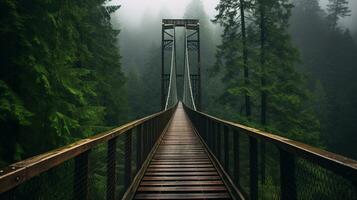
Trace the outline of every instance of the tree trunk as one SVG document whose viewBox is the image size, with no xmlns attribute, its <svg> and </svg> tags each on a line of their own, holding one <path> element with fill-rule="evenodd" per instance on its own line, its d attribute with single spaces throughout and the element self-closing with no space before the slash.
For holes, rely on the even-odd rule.
<svg viewBox="0 0 357 200">
<path fill-rule="evenodd" d="M 261 53 L 260 57 L 261 71 L 261 123 L 262 125 L 266 125 L 266 120 L 267 100 L 267 94 L 265 90 L 266 82 L 265 63 L 265 53 L 266 33 L 266 29 L 265 22 L 266 24 L 265 15 L 265 9 L 264 0 L 260 0 L 259 6 L 260 18 L 260 43 Z"/>
<path fill-rule="evenodd" d="M 244 74 L 244 79 L 245 87 L 248 87 L 250 83 L 249 78 L 249 72 L 247 64 L 248 57 L 246 33 L 245 18 L 245 4 L 244 0 L 240 0 L 240 5 L 241 23 L 242 38 L 243 48 L 243 56 Z M 246 91 L 245 96 L 245 106 L 246 116 L 250 118 L 251 112 L 250 97 L 248 93 Z"/>
</svg>

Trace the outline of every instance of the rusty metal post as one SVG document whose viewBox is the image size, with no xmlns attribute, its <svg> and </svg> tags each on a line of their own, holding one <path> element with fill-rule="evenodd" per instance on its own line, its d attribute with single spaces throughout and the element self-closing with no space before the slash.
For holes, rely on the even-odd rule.
<svg viewBox="0 0 357 200">
<path fill-rule="evenodd" d="M 146 121 L 143 126 L 143 142 L 144 146 L 143 150 L 144 152 L 143 154 L 144 158 L 143 156 L 143 161 L 147 159 L 146 158 L 148 154 L 148 124 Z"/>
<path fill-rule="evenodd" d="M 209 138 L 210 126 L 210 122 L 208 118 L 206 118 L 206 127 L 207 125 L 206 132 L 206 136 L 205 141 L 208 146 L 209 146 Z"/>
<path fill-rule="evenodd" d="M 265 170 L 266 166 L 265 161 L 266 157 L 265 159 L 265 143 L 262 139 L 260 142 L 260 165 L 261 181 L 263 185 L 265 182 Z"/>
<path fill-rule="evenodd" d="M 240 150 L 239 152 L 240 148 L 239 135 L 239 131 L 235 130 L 233 132 L 233 146 L 234 164 L 234 179 L 236 184 L 239 185 L 240 175 Z"/>
<path fill-rule="evenodd" d="M 115 199 L 115 195 L 116 177 L 116 139 L 118 138 L 114 138 L 108 141 L 107 156 L 107 200 L 113 200 Z"/>
<path fill-rule="evenodd" d="M 249 153 L 250 157 L 249 161 L 250 171 L 250 199 L 253 200 L 257 200 L 258 198 L 258 148 L 257 139 L 253 137 L 249 136 Z"/>
<path fill-rule="evenodd" d="M 148 151 L 150 151 L 152 142 L 152 124 L 150 120 L 148 122 L 148 134 L 147 132 L 148 140 Z"/>
<path fill-rule="evenodd" d="M 89 165 L 89 151 L 86 151 L 79 155 L 80 156 L 75 157 L 75 165 L 74 184 L 73 199 L 83 200 L 87 200 L 89 196 L 88 195 L 88 185 Z"/>
<path fill-rule="evenodd" d="M 149 133 L 150 137 L 150 147 L 149 151 L 152 149 L 154 141 L 154 132 L 153 127 L 154 129 L 153 122 L 151 119 L 149 123 L 150 125 L 150 135 Z"/>
<path fill-rule="evenodd" d="M 202 128 L 203 128 L 202 133 L 202 137 L 206 142 L 207 140 L 207 118 L 206 118 L 202 116 L 201 115 L 202 123 Z"/>
<path fill-rule="evenodd" d="M 223 128 L 224 138 L 224 166 L 226 171 L 230 171 L 228 170 L 229 168 L 229 128 L 228 126 L 224 126 Z"/>
<path fill-rule="evenodd" d="M 221 163 L 221 128 L 219 123 L 217 121 L 216 126 L 216 150 L 215 148 L 216 152 L 216 156 Z"/>
<path fill-rule="evenodd" d="M 125 188 L 128 188 L 131 182 L 132 164 L 131 165 L 132 149 L 132 130 L 128 130 L 125 134 L 125 152 L 124 158 L 125 156 L 124 167 L 124 173 L 125 178 L 124 182 Z"/>
<path fill-rule="evenodd" d="M 297 198 L 296 188 L 295 171 L 295 159 L 294 155 L 285 151 L 281 149 L 279 149 L 280 155 L 280 169 L 281 199 L 284 200 L 296 200 Z"/>
<path fill-rule="evenodd" d="M 137 169 L 136 171 L 138 172 L 142 165 L 142 159 L 143 155 L 142 157 L 143 149 L 142 151 L 143 147 L 143 138 L 142 129 L 142 125 L 139 125 L 137 128 L 137 152 L 136 163 Z"/>
<path fill-rule="evenodd" d="M 211 120 L 211 148 L 213 153 L 215 153 L 216 147 L 216 143 L 215 139 L 216 137 L 216 133 L 215 128 L 216 126 L 213 120 Z"/>
<path fill-rule="evenodd" d="M 159 117 L 156 117 L 155 119 L 154 123 L 155 121 L 155 142 L 156 142 L 158 138 L 159 140 L 160 135 L 159 126 L 159 121 L 158 120 L 160 119 L 156 119 L 157 118 Z"/>
</svg>

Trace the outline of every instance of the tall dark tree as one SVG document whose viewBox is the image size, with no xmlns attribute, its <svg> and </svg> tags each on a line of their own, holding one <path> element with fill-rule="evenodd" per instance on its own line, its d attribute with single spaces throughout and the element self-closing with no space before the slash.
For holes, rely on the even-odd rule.
<svg viewBox="0 0 357 200">
<path fill-rule="evenodd" d="M 347 16 L 350 16 L 351 10 L 349 10 L 348 4 L 348 0 L 329 0 L 329 4 L 327 6 L 327 11 L 328 13 L 327 18 L 331 28 L 334 29 L 336 29 L 338 24 L 338 20 Z"/>
<path fill-rule="evenodd" d="M 220 101 L 231 106 L 233 108 L 239 111 L 245 110 L 245 114 L 248 118 L 251 114 L 251 101 L 250 99 L 252 91 L 250 85 L 249 71 L 248 56 L 248 47 L 245 12 L 249 8 L 251 1 L 244 0 L 240 1 L 220 1 L 220 4 L 215 8 L 218 12 L 213 22 L 220 24 L 224 28 L 222 36 L 222 43 L 218 47 L 216 69 L 219 70 L 223 70 L 224 73 L 222 81 L 226 87 L 226 92 L 221 96 Z M 237 79 L 240 75 L 243 79 Z"/>
<path fill-rule="evenodd" d="M 349 120 L 356 119 L 356 113 L 352 108 L 356 107 L 355 104 L 356 85 L 352 74 L 356 74 L 356 66 L 354 58 L 357 53 L 356 48 L 356 44 L 352 39 L 349 31 L 345 30 L 341 27 L 331 28 L 331 23 L 330 19 L 325 17 L 329 14 L 320 8 L 317 0 L 295 0 L 293 14 L 291 21 L 291 31 L 294 42 L 301 52 L 301 62 L 298 67 L 302 71 L 308 75 L 308 86 L 314 90 L 315 101 L 314 106 L 321 123 L 321 139 L 329 150 L 352 157 L 356 157 L 356 151 L 352 147 L 356 141 L 354 135 L 355 124 Z"/>
<path fill-rule="evenodd" d="M 248 53 L 247 42 L 246 29 L 245 14 L 246 4 L 245 0 L 240 0 L 240 7 L 239 5 L 240 13 L 241 32 L 242 36 L 242 51 L 244 74 L 244 82 L 247 88 L 249 85 L 249 78 L 248 59 Z M 251 113 L 251 110 L 250 97 L 248 93 L 249 92 L 246 92 L 245 97 L 245 108 L 247 117 L 250 117 Z"/>
<path fill-rule="evenodd" d="M 119 50 L 116 44 L 116 38 L 119 32 L 111 27 L 110 20 L 110 14 L 117 10 L 118 6 L 104 6 L 105 0 L 73 1 L 44 1 L 40 0 L 35 3 L 26 1 L 0 1 L 0 36 L 1 40 L 0 53 L 1 66 L 0 71 L 0 124 L 2 131 L 0 138 L 0 159 L 6 164 L 36 154 L 43 152 L 93 134 L 124 121 L 120 114 L 125 111 L 126 96 L 123 87 L 125 79 L 121 70 Z"/>
<path fill-rule="evenodd" d="M 266 0 L 259 0 L 258 3 L 258 9 L 260 37 L 260 60 L 261 80 L 261 106 L 260 117 L 260 121 L 262 125 L 266 125 L 267 100 L 266 81 L 267 76 L 265 67 L 266 59 L 266 48 L 265 50 L 266 43 L 266 39 L 267 25 L 266 27 L 267 21 L 267 16 L 266 11 L 268 4 L 267 6 Z"/>
<path fill-rule="evenodd" d="M 311 99 L 302 75 L 298 73 L 295 67 L 299 60 L 299 55 L 297 50 L 293 45 L 288 30 L 289 20 L 291 13 L 292 5 L 289 0 L 279 1 L 255 0 L 257 1 L 245 1 L 250 7 L 245 10 L 245 15 L 249 16 L 250 21 L 246 29 L 247 33 L 248 64 L 251 75 L 249 79 L 251 82 L 248 88 L 244 83 L 245 76 L 238 72 L 244 72 L 244 64 L 242 33 L 241 18 L 240 2 L 236 1 L 222 0 L 216 9 L 220 12 L 216 17 L 215 21 L 220 23 L 224 27 L 224 32 L 222 36 L 222 45 L 219 46 L 219 50 L 217 55 L 218 63 L 225 71 L 225 75 L 223 81 L 226 87 L 226 93 L 223 97 L 222 103 L 233 107 L 239 99 L 235 98 L 242 95 L 246 89 L 251 93 L 254 98 L 252 102 L 253 108 L 252 122 L 260 122 L 264 128 L 271 129 L 274 131 L 295 139 L 316 144 L 318 139 L 319 127 L 318 121 L 313 113 Z"/>
</svg>

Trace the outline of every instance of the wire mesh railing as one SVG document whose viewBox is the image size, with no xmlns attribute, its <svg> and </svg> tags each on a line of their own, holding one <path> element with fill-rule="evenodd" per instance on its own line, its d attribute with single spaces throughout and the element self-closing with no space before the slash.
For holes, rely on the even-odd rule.
<svg viewBox="0 0 357 200">
<path fill-rule="evenodd" d="M 57 199 L 61 200 L 72 199 L 107 199 L 114 200 L 122 197 L 131 184 L 134 178 L 143 166 L 148 158 L 149 153 L 166 127 L 176 107 L 174 106 L 166 110 L 144 118 L 139 120 L 134 121 L 112 130 L 80 141 L 58 149 L 25 160 L 11 165 L 5 168 L 0 170 L 0 200 L 25 199 Z"/>
<path fill-rule="evenodd" d="M 308 200 L 322 199 L 347 200 L 357 200 L 357 161 L 350 159 L 298 142 L 238 124 L 222 120 L 191 109 L 186 106 L 185 110 L 198 133 L 217 161 L 226 175 L 226 180 L 230 185 L 235 194 L 238 198 L 255 200 L 259 199 Z"/>
<path fill-rule="evenodd" d="M 184 39 L 185 37 L 184 52 L 184 74 L 183 85 L 184 83 L 183 90 L 183 96 L 182 100 L 184 104 L 194 110 L 196 110 L 196 107 L 192 89 L 191 78 L 190 67 L 189 62 L 188 45 L 187 38 L 188 40 L 187 33 L 187 28 L 185 28 L 185 32 Z"/>
</svg>

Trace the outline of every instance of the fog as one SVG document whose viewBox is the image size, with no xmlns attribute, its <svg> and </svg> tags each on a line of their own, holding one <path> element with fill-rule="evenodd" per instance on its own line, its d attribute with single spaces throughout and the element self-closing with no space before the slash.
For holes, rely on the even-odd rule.
<svg viewBox="0 0 357 200">
<path fill-rule="evenodd" d="M 192 0 L 182 0 L 178 1 L 166 0 L 114 0 L 110 2 L 110 4 L 121 5 L 121 7 L 119 11 L 115 13 L 115 17 L 121 19 L 123 24 L 135 26 L 139 26 L 144 18 L 144 16 L 151 16 L 164 15 L 164 17 L 169 13 L 170 18 L 182 18 L 184 13 L 187 6 Z M 219 1 L 220 0 L 206 0 L 202 1 L 204 5 L 205 11 L 209 16 L 212 19 L 216 13 L 215 8 Z"/>
<path fill-rule="evenodd" d="M 340 22 L 342 26 L 348 28 L 353 31 L 357 32 L 357 0 L 349 0 L 349 5 L 351 12 L 351 16 L 341 19 Z M 321 7 L 324 9 L 326 9 L 326 5 L 328 4 L 328 0 L 320 0 Z"/>
<path fill-rule="evenodd" d="M 166 17 L 178 18 L 182 18 L 182 17 L 187 6 L 192 0 L 182 0 L 178 1 L 166 0 L 113 0 L 108 4 L 115 5 L 122 5 L 120 10 L 114 14 L 114 18 L 121 19 L 122 26 L 140 26 L 141 22 L 145 16 L 156 16 L 161 14 L 164 18 L 166 13 L 170 15 Z M 357 31 L 357 0 L 349 0 L 350 11 L 352 11 L 351 16 L 345 18 L 340 21 L 341 25 L 352 30 L 353 31 Z M 205 0 L 201 2 L 203 2 L 205 10 L 211 20 L 216 13 L 215 8 L 219 1 L 220 0 Z M 328 2 L 328 0 L 320 0 L 321 7 L 325 9 Z"/>
</svg>

